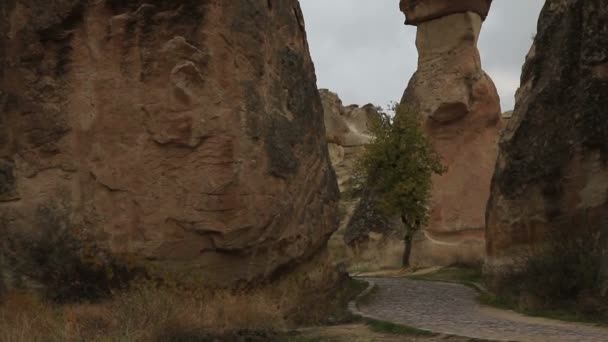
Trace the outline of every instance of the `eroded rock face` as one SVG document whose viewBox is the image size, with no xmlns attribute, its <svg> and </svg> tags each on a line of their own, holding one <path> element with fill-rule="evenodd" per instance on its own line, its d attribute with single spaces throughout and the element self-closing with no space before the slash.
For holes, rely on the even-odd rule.
<svg viewBox="0 0 608 342">
<path fill-rule="evenodd" d="M 329 241 L 329 248 L 332 262 L 352 268 L 363 267 L 377 268 L 398 266 L 402 251 L 400 238 L 395 239 L 396 233 L 392 224 L 377 211 L 370 199 L 369 194 L 356 195 L 351 192 L 351 181 L 354 174 L 357 162 L 365 150 L 365 146 L 371 139 L 371 125 L 373 121 L 379 114 L 378 109 L 373 104 L 368 104 L 361 107 L 357 105 L 344 106 L 341 100 L 337 94 L 322 88 L 320 92 L 325 114 L 326 132 L 332 165 L 336 173 L 341 194 L 339 205 L 339 211 L 340 223 L 339 228 Z"/>
<path fill-rule="evenodd" d="M 326 136 L 330 153 L 331 161 L 338 177 L 338 182 L 341 191 L 347 191 L 347 184 L 351 177 L 354 169 L 354 163 L 363 150 L 365 145 L 371 140 L 370 127 L 371 121 L 373 117 L 378 115 L 378 111 L 372 104 L 368 104 L 362 107 L 355 105 L 345 107 L 337 94 L 325 89 L 321 89 L 320 93 L 324 110 L 324 118 L 326 129 Z"/>
<path fill-rule="evenodd" d="M 525 64 L 514 112 L 501 138 L 499 155 L 487 212 L 487 264 L 490 271 L 512 262 L 523 250 L 541 246 L 561 230 L 582 231 L 587 228 L 606 233 L 608 207 L 608 145 L 608 76 L 602 72 L 608 64 L 608 2 L 604 0 L 574 1 L 557 0 L 546 3 L 539 18 L 538 32 Z"/>
<path fill-rule="evenodd" d="M 227 286 L 266 278 L 284 267 L 301 263 L 322 250 L 337 225 L 336 214 L 338 189 L 326 146 L 323 112 L 298 1 L 211 1 L 109 0 L 90 2 L 75 0 L 8 0 L 0 3 L 0 44 L 0 214 L 2 275 L 8 284 L 42 284 L 53 265 L 41 260 L 39 253 L 58 255 L 88 256 L 95 265 L 115 263 L 144 270 L 154 275 L 170 276 L 216 286 Z M 69 240 L 70 251 L 57 250 L 56 240 Z"/>
<path fill-rule="evenodd" d="M 335 236 L 336 244 L 343 248 L 342 237 L 345 229 L 349 222 L 355 207 L 360 199 L 347 196 L 350 189 L 350 182 L 355 170 L 357 160 L 365 150 L 365 145 L 371 140 L 370 127 L 372 117 L 379 114 L 371 103 L 362 107 L 355 105 L 345 107 L 337 94 L 326 89 L 321 89 L 320 93 L 323 106 L 326 129 L 326 135 L 331 163 L 336 173 L 340 191 L 343 195 L 340 201 L 340 228 Z"/>
<path fill-rule="evenodd" d="M 465 11 L 446 12 L 442 9 L 449 2 L 435 1 L 405 2 L 405 12 L 418 26 L 416 42 L 419 54 L 418 69 L 410 81 L 401 102 L 425 116 L 425 129 L 448 169 L 447 173 L 434 177 L 430 219 L 429 224 L 414 244 L 413 261 L 420 264 L 443 265 L 459 262 L 478 263 L 483 260 L 484 246 L 485 207 L 488 199 L 491 179 L 496 159 L 501 109 L 497 91 L 491 79 L 482 69 L 477 43 L 483 20 L 474 6 L 466 7 Z M 416 8 L 431 8 L 436 12 L 424 21 L 420 21 Z M 490 1 L 465 2 L 485 5 L 482 15 L 486 16 Z"/>
<path fill-rule="evenodd" d="M 491 6 L 492 0 L 409 0 L 400 0 L 400 9 L 406 16 L 406 24 L 413 25 L 417 25 L 423 22 L 434 20 L 453 14 L 471 12 L 478 14 L 483 21 L 487 16 Z"/>
</svg>

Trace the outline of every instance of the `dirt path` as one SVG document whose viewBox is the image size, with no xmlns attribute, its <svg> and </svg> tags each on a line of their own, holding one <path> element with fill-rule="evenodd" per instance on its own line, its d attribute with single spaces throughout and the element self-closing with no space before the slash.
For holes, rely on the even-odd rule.
<svg viewBox="0 0 608 342">
<path fill-rule="evenodd" d="M 444 334 L 499 341 L 552 342 L 604 342 L 608 341 L 608 329 L 595 327 L 585 324 L 569 323 L 520 315 L 512 312 L 490 308 L 477 303 L 476 298 L 477 294 L 474 290 L 462 285 L 412 280 L 403 278 L 370 278 L 378 287 L 367 304 L 358 308 L 362 314 L 378 319 Z"/>
</svg>

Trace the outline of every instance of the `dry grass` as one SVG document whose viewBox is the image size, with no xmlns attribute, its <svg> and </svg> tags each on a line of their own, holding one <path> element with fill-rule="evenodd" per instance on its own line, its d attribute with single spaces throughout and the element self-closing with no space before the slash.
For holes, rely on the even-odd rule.
<svg viewBox="0 0 608 342">
<path fill-rule="evenodd" d="M 111 298 L 103 302 L 60 305 L 28 293 L 14 292 L 7 294 L 0 303 L 0 342 L 119 341 L 123 342 L 152 341 L 214 341 L 213 337 L 221 336 L 223 340 L 242 340 L 236 337 L 246 336 L 248 341 L 271 341 L 275 332 L 289 329 L 297 324 L 321 323 L 337 306 L 345 304 L 330 298 L 340 284 L 333 268 L 329 267 L 324 256 L 315 261 L 299 267 L 286 276 L 253 290 L 245 291 L 215 291 L 200 289 L 188 289 L 174 285 L 160 285 L 147 282 L 138 282 L 128 290 L 114 293 Z"/>
<path fill-rule="evenodd" d="M 209 336 L 221 336 L 236 331 L 274 331 L 284 329 L 287 325 L 281 303 L 259 293 L 240 295 L 225 293 L 212 293 L 195 292 L 169 288 L 157 288 L 150 286 L 141 286 L 117 295 L 111 300 L 97 304 L 57 305 L 46 301 L 30 294 L 12 293 L 0 308 L 0 341 L 14 342 L 59 341 L 181 341 L 195 338 L 201 340 Z"/>
</svg>

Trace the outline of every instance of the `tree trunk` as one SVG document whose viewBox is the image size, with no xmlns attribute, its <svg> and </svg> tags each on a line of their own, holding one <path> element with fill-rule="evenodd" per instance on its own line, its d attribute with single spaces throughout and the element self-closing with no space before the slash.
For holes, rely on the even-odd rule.
<svg viewBox="0 0 608 342">
<path fill-rule="evenodd" d="M 405 269 L 410 267 L 410 258 L 412 247 L 412 238 L 408 235 L 404 238 L 404 242 L 405 246 L 403 255 L 402 260 L 402 265 Z"/>
<path fill-rule="evenodd" d="M 412 246 L 413 235 L 411 227 L 408 224 L 405 215 L 401 215 L 401 220 L 406 230 L 406 233 L 404 239 L 404 252 L 402 258 L 402 267 L 407 268 L 411 267 L 410 266 L 410 258 L 411 254 Z"/>
<path fill-rule="evenodd" d="M 600 293 L 602 297 L 608 297 L 608 232 L 605 224 L 600 233 L 600 241 L 601 255 L 599 275 L 600 283 Z"/>
</svg>

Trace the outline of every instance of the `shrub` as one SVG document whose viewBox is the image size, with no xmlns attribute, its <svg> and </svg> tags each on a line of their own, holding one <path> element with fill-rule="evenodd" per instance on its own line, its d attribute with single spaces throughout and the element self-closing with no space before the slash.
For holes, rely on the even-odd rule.
<svg viewBox="0 0 608 342">
<path fill-rule="evenodd" d="M 574 230 L 560 229 L 553 232 L 545 245 L 536 249 L 528 249 L 520 259 L 515 262 L 513 266 L 493 281 L 499 301 L 528 312 L 543 311 L 566 310 L 579 317 L 590 316 L 603 319 L 608 319 L 608 300 L 602 296 L 601 267 L 604 240 L 598 229 L 584 228 Z"/>
<path fill-rule="evenodd" d="M 60 302 L 69 302 L 85 300 L 97 300 L 110 296 L 112 289 L 123 287 L 138 273 L 109 256 L 82 231 L 72 228 L 66 214 L 67 210 L 56 205 L 38 207 L 34 217 L 34 227 L 30 230 L 9 229 L 9 223 L 0 221 L 0 229 L 3 239 L 0 243 L 0 262 L 11 281 L 10 287 L 23 288 L 41 288 L 47 299 Z M 0 285 L 0 292 L 6 285 Z M 3 277 L 0 274 L 0 283 Z"/>
</svg>

